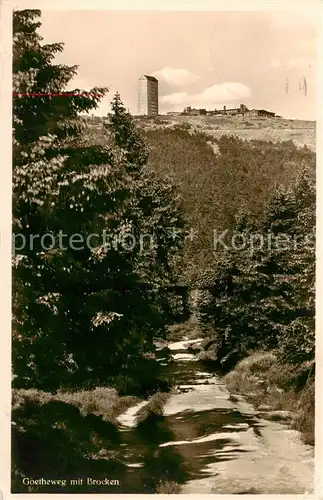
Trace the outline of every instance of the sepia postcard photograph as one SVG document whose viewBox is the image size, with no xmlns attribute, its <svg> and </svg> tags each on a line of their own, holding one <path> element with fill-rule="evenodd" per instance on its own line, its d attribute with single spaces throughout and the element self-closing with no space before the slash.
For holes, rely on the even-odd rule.
<svg viewBox="0 0 323 500">
<path fill-rule="evenodd" d="M 315 387 L 319 342 L 316 333 L 316 294 L 317 160 L 320 99 L 319 52 L 323 10 L 315 3 L 293 5 L 284 2 L 227 4 L 170 2 L 158 6 L 110 8 L 108 2 L 44 2 L 1 2 L 1 40 L 10 35 L 10 49 L 1 48 L 2 67 L 10 68 L 9 88 L 1 76 L 3 102 L 11 114 L 6 118 L 12 166 L 8 169 L 11 244 L 10 365 L 8 429 L 10 424 L 9 494 L 127 494 L 218 495 L 296 495 L 320 498 L 315 483 L 319 474 L 319 419 Z"/>
</svg>

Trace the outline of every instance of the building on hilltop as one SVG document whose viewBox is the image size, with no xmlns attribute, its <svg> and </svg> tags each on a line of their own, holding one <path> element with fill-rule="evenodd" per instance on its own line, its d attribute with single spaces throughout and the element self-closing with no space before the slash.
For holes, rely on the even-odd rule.
<svg viewBox="0 0 323 500">
<path fill-rule="evenodd" d="M 259 117 L 263 116 L 268 117 L 277 117 L 275 113 L 266 110 L 260 109 L 253 109 L 251 110 L 247 110 L 246 116 L 254 116 Z"/>
<path fill-rule="evenodd" d="M 240 103 L 240 106 L 236 108 L 228 108 L 224 105 L 222 110 L 218 110 L 216 109 L 212 110 L 198 109 L 192 108 L 188 106 L 183 110 L 182 114 L 185 115 L 195 116 L 200 115 L 204 115 L 211 116 L 215 115 L 228 116 L 234 116 L 238 115 L 243 116 L 256 116 L 260 117 L 263 116 L 270 117 L 274 117 L 277 115 L 273 112 L 268 111 L 261 109 L 255 109 L 249 110 L 246 105 Z"/>
<path fill-rule="evenodd" d="M 223 111 L 219 111 L 218 113 L 215 114 L 232 115 L 241 115 L 243 116 L 248 110 L 248 108 L 243 104 L 239 104 L 241 105 L 237 108 L 226 108 L 226 106 L 223 106 Z M 217 111 L 216 109 L 215 111 Z"/>
<path fill-rule="evenodd" d="M 193 116 L 204 115 L 208 114 L 207 113 L 206 109 L 201 109 L 191 108 L 191 106 L 187 106 L 183 111 L 182 114 Z"/>
<path fill-rule="evenodd" d="M 158 81 L 155 77 L 147 75 L 143 75 L 139 78 L 138 95 L 138 115 L 154 116 L 158 115 Z"/>
<path fill-rule="evenodd" d="M 187 115 L 195 116 L 198 115 L 236 115 L 241 114 L 239 115 L 244 115 L 247 110 L 248 112 L 248 108 L 243 104 L 242 104 L 237 108 L 231 108 L 227 109 L 226 106 L 223 106 L 223 110 L 219 110 L 215 109 L 213 110 L 199 109 L 192 108 L 188 106 L 184 109 L 182 114 Z"/>
</svg>

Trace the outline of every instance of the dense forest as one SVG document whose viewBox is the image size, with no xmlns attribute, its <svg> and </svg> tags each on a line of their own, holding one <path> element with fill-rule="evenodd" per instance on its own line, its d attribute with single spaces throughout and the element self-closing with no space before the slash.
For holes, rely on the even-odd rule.
<svg viewBox="0 0 323 500">
<path fill-rule="evenodd" d="M 272 356 L 268 369 L 276 384 L 304 399 L 306 418 L 297 427 L 307 433 L 308 443 L 314 441 L 315 281 L 315 155 L 308 147 L 297 148 L 292 141 L 280 143 L 242 140 L 230 135 L 211 140 L 203 132 L 192 132 L 184 123 L 158 130 L 140 131 L 136 121 L 125 109 L 120 95 L 111 96 L 111 113 L 103 120 L 93 122 L 85 115 L 94 111 L 109 89 L 97 87 L 86 93 L 76 88 L 72 94 L 66 88 L 78 69 L 54 63 L 55 55 L 63 50 L 63 43 L 43 44 L 39 32 L 41 12 L 32 10 L 14 12 L 13 81 L 13 230 L 14 234 L 12 352 L 13 380 L 13 491 L 18 492 L 49 491 L 43 488 L 21 486 L 22 475 L 41 475 L 51 467 L 63 477 L 90 473 L 103 478 L 108 465 L 96 456 L 103 445 L 110 450 L 109 475 L 116 478 L 122 467 L 117 450 L 116 416 L 140 398 L 152 398 L 153 414 L 174 382 L 166 377 L 155 357 L 156 341 L 166 340 L 171 332 L 189 330 L 193 320 L 205 342 L 205 358 L 217 372 L 229 375 L 238 363 L 257 352 Z M 91 246 L 84 244 L 87 235 L 92 235 Z M 157 491 L 153 483 L 148 491 Z M 51 455 L 57 453 L 55 465 Z"/>
</svg>

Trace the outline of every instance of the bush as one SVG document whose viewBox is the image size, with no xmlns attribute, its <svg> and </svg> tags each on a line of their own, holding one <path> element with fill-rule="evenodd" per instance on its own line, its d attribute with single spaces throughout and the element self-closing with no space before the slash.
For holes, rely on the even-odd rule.
<svg viewBox="0 0 323 500">
<path fill-rule="evenodd" d="M 169 393 L 162 393 L 158 392 L 152 396 L 144 407 L 140 409 L 137 415 L 137 421 L 142 422 L 147 419 L 153 416 L 162 416 L 164 407 L 166 402 L 169 397 Z"/>
<path fill-rule="evenodd" d="M 236 365 L 235 370 L 241 373 L 250 374 L 261 374 L 267 372 L 271 367 L 277 363 L 277 359 L 276 355 L 272 352 L 257 352 L 238 362 L 237 367 Z"/>
<path fill-rule="evenodd" d="M 180 493 L 181 488 L 179 484 L 174 481 L 162 480 L 157 485 L 155 493 L 160 494 L 176 494 Z"/>
</svg>

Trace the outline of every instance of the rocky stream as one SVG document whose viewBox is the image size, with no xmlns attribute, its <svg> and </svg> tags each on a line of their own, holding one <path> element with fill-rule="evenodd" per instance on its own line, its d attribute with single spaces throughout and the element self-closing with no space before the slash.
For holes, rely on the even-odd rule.
<svg viewBox="0 0 323 500">
<path fill-rule="evenodd" d="M 240 396 L 232 397 L 218 375 L 205 366 L 191 350 L 190 345 L 198 346 L 201 339 L 191 341 L 185 340 L 168 344 L 171 362 L 164 354 L 166 348 L 159 347 L 159 361 L 178 383 L 165 404 L 163 416 L 154 417 L 143 423 L 137 424 L 136 414 L 147 402 L 141 402 L 120 416 L 119 421 L 127 473 L 125 478 L 121 478 L 127 493 L 151 493 L 160 481 L 178 485 L 178 493 L 189 494 L 211 493 L 240 494 L 246 493 L 263 494 L 301 494 L 313 492 L 314 468 L 314 448 L 302 442 L 299 432 L 292 430 L 286 421 L 269 421 Z"/>
</svg>

